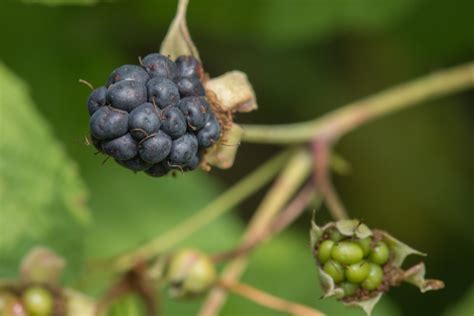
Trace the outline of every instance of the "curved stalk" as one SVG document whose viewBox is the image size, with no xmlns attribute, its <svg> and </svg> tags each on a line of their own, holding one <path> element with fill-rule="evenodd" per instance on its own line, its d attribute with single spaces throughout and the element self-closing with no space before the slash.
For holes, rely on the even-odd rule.
<svg viewBox="0 0 474 316">
<path fill-rule="evenodd" d="M 277 179 L 267 193 L 253 216 L 243 237 L 241 243 L 245 244 L 257 238 L 266 230 L 268 225 L 272 222 L 277 214 L 284 206 L 300 186 L 310 175 L 312 163 L 310 154 L 306 148 L 303 148 L 293 155 Z M 211 292 L 201 308 L 199 316 L 212 316 L 218 314 L 227 297 L 227 292 L 221 288 L 215 288 Z M 246 268 L 248 260 L 244 255 L 233 260 L 227 265 L 222 274 L 222 279 L 231 282 L 239 279 Z"/>
<path fill-rule="evenodd" d="M 243 141 L 254 143 L 285 144 L 307 142 L 314 138 L 327 138 L 333 141 L 363 124 L 402 109 L 444 96 L 470 89 L 474 87 L 474 63 L 471 62 L 434 73 L 394 87 L 358 101 L 350 103 L 319 118 L 309 121 L 300 123 L 276 125 L 242 125 L 244 130 Z"/>
</svg>

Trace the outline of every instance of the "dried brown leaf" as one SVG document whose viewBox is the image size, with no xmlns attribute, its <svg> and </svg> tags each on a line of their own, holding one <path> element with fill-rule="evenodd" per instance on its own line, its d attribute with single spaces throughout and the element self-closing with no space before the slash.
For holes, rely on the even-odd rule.
<svg viewBox="0 0 474 316">
<path fill-rule="evenodd" d="M 248 79 L 246 74 L 240 71 L 235 70 L 226 73 L 218 77 L 213 78 L 206 82 L 205 86 L 207 90 L 210 90 L 217 95 L 222 106 L 222 111 L 241 112 L 249 112 L 257 109 L 256 97 L 253 88 Z"/>
</svg>

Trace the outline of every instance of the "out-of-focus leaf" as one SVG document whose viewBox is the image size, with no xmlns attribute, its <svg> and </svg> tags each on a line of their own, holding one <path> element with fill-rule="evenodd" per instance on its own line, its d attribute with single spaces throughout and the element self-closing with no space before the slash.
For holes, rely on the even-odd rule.
<svg viewBox="0 0 474 316">
<path fill-rule="evenodd" d="M 458 302 L 457 302 L 445 312 L 442 314 L 445 316 L 470 316 L 474 315 L 474 286 L 472 286 Z"/>
<path fill-rule="evenodd" d="M 16 274 L 20 258 L 35 245 L 45 244 L 67 258 L 74 258 L 73 262 L 78 263 L 81 251 L 83 225 L 87 222 L 89 214 L 85 204 L 87 193 L 77 171 L 76 165 L 67 157 L 61 147 L 54 138 L 49 127 L 33 106 L 26 87 L 22 81 L 0 63 L 0 205 L 0 255 L 1 261 L 0 274 Z"/>
<path fill-rule="evenodd" d="M 41 4 L 50 6 L 69 5 L 93 5 L 101 1 L 102 0 L 20 0 L 23 2 L 29 4 Z"/>
<path fill-rule="evenodd" d="M 472 32 L 472 13 L 474 10 L 474 2 L 470 0 L 457 0 L 455 6 L 449 6 L 443 1 L 428 1 L 420 1 L 420 5 L 404 19 L 403 25 L 396 28 L 396 37 L 404 40 L 408 47 L 416 47 L 411 53 L 419 60 L 432 65 L 436 65 L 439 61 L 448 60 L 460 55 L 469 58 L 473 55 L 463 53 L 469 51 L 474 51 L 474 32 Z M 439 23 L 441 17 L 446 21 L 450 21 L 449 27 L 443 26 L 443 23 Z"/>
</svg>

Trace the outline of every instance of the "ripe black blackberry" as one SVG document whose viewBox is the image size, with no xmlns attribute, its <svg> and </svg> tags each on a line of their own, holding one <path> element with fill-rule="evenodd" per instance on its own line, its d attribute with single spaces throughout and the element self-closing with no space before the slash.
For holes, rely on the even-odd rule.
<svg viewBox="0 0 474 316">
<path fill-rule="evenodd" d="M 206 97 L 204 86 L 202 81 L 204 72 L 198 60 L 191 56 L 179 56 L 174 62 L 162 54 L 154 53 L 146 56 L 140 61 L 140 65 L 124 65 L 114 70 L 108 78 L 106 85 L 95 89 L 90 95 L 87 103 L 90 116 L 90 131 L 94 146 L 102 153 L 111 157 L 122 166 L 136 172 L 142 171 L 154 177 L 161 177 L 171 170 L 190 171 L 198 167 L 206 150 L 218 142 L 221 135 L 221 126 Z"/>
</svg>

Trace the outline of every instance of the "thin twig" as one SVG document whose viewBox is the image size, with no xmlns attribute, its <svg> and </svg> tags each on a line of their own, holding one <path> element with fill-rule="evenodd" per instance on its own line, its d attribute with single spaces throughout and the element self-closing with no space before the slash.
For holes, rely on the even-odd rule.
<svg viewBox="0 0 474 316">
<path fill-rule="evenodd" d="M 131 267 L 138 261 L 145 261 L 168 249 L 178 242 L 189 236 L 199 229 L 208 224 L 224 213 L 232 209 L 240 202 L 256 191 L 271 180 L 284 164 L 289 156 L 290 151 L 285 151 L 267 162 L 238 182 L 227 191 L 221 195 L 201 210 L 186 219 L 182 222 L 175 226 L 169 231 L 163 234 L 143 245 L 119 257 L 115 262 L 115 270 L 120 271 L 125 271 Z"/>
<path fill-rule="evenodd" d="M 243 237 L 242 244 L 245 244 L 259 236 L 273 220 L 275 216 L 288 201 L 301 184 L 310 174 L 311 164 L 311 157 L 306 149 L 301 149 L 288 161 L 287 166 L 283 171 L 267 193 L 254 215 Z M 201 308 L 199 315 L 204 316 L 208 316 L 217 315 L 225 301 L 227 294 L 225 290 L 221 288 L 214 288 L 211 292 Z M 240 257 L 229 263 L 222 274 L 222 278 L 227 281 L 235 281 L 241 276 L 247 265 L 247 259 L 244 257 Z"/>
<path fill-rule="evenodd" d="M 358 101 L 350 103 L 319 118 L 307 122 L 290 124 L 276 125 L 242 125 L 244 130 L 243 141 L 255 143 L 283 144 L 307 142 L 315 138 L 323 136 L 333 140 L 342 136 L 365 123 L 402 109 L 441 97 L 465 90 L 472 89 L 474 85 L 474 63 L 471 62 L 434 73 L 394 87 Z"/>
<path fill-rule="evenodd" d="M 313 168 L 314 178 L 319 191 L 321 192 L 322 197 L 326 204 L 330 213 L 335 220 L 339 220 L 348 218 L 348 214 L 331 180 L 330 168 L 331 144 L 324 138 L 319 138 L 312 141 L 313 161 Z"/>
<path fill-rule="evenodd" d="M 100 316 L 105 315 L 110 305 L 118 299 L 128 294 L 135 293 L 141 298 L 145 306 L 147 315 L 150 316 L 154 316 L 158 315 L 159 301 L 154 292 L 146 273 L 146 267 L 142 262 L 126 273 L 106 291 L 96 306 L 95 315 Z"/>
<path fill-rule="evenodd" d="M 216 263 L 227 261 L 249 253 L 263 242 L 271 238 L 282 231 L 292 223 L 302 214 L 306 207 L 316 196 L 316 190 L 312 182 L 306 184 L 306 185 L 278 216 L 274 219 L 270 225 L 251 241 L 242 244 L 238 247 L 229 251 L 217 254 L 212 257 L 213 261 Z"/>
<path fill-rule="evenodd" d="M 256 303 L 278 311 L 287 313 L 291 315 L 300 316 L 323 316 L 323 313 L 312 308 L 304 305 L 283 299 L 270 294 L 251 286 L 237 282 L 232 282 L 225 280 L 221 280 L 218 285 L 225 289 L 241 296 L 255 302 Z"/>
</svg>

